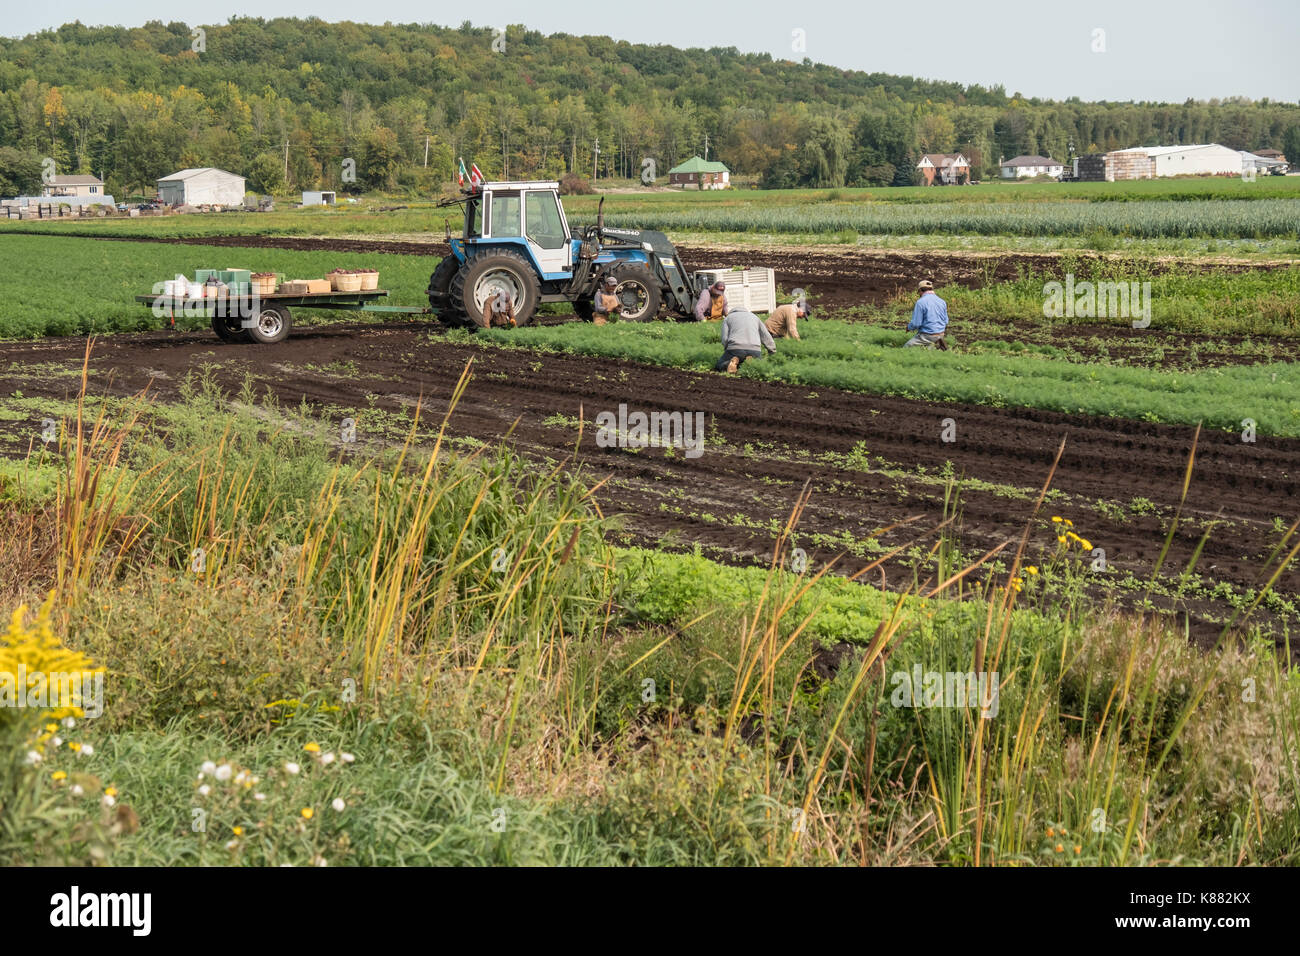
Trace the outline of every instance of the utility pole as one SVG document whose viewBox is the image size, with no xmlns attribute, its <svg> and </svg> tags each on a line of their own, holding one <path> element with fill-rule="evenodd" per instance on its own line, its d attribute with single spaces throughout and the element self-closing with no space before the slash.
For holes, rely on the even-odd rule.
<svg viewBox="0 0 1300 956">
<path fill-rule="evenodd" d="M 595 139 L 595 143 L 593 149 L 593 181 L 595 181 L 597 177 L 597 163 L 600 152 L 599 143 L 599 138 L 598 135 Z"/>
<path fill-rule="evenodd" d="M 424 159 L 423 166 L 427 169 L 428 161 L 428 157 L 430 137 L 426 133 L 426 140 L 424 154 Z"/>
<path fill-rule="evenodd" d="M 286 188 L 288 184 L 288 169 L 289 145 L 287 137 L 284 143 L 284 177 Z"/>
</svg>

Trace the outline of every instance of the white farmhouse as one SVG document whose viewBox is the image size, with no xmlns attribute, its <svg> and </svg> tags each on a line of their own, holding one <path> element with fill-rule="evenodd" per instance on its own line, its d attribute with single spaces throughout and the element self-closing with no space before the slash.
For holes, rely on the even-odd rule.
<svg viewBox="0 0 1300 956">
<path fill-rule="evenodd" d="M 183 170 L 156 181 L 160 200 L 166 205 L 213 205 L 234 206 L 242 204 L 245 193 L 245 178 L 219 169 L 207 167 Z"/>
<path fill-rule="evenodd" d="M 1046 175 L 1059 178 L 1063 172 L 1063 164 L 1049 157 L 1038 155 L 1021 155 L 1000 163 L 1000 176 L 1004 179 L 1011 179 Z"/>
</svg>

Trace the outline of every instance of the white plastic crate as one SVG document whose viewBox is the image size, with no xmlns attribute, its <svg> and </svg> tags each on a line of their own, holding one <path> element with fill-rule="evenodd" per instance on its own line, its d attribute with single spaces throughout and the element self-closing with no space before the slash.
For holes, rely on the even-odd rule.
<svg viewBox="0 0 1300 956">
<path fill-rule="evenodd" d="M 725 283 L 728 302 L 731 307 L 756 313 L 772 311 L 777 305 L 774 269 L 769 268 L 725 268 L 699 270 L 694 273 L 699 288 L 699 277 L 707 279 L 708 286 L 720 279 Z"/>
</svg>

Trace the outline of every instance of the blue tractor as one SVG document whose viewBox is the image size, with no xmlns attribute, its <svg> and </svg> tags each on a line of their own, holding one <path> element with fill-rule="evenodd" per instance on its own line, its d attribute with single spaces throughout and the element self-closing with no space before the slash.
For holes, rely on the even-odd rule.
<svg viewBox="0 0 1300 956">
<path fill-rule="evenodd" d="M 592 319 L 594 292 L 608 274 L 616 278 L 621 320 L 652 321 L 664 310 L 681 317 L 690 316 L 704 280 L 687 275 L 672 243 L 660 232 L 604 227 L 602 197 L 595 224 L 580 232 L 570 230 L 555 181 L 485 182 L 456 198 L 442 201 L 439 206 L 464 205 L 464 227 L 461 239 L 446 235 L 452 254 L 441 261 L 431 276 L 427 291 L 431 308 L 443 324 L 488 328 L 494 301 L 504 291 L 512 305 L 516 324 L 532 324 L 542 303 L 568 302 L 581 318 Z"/>
</svg>

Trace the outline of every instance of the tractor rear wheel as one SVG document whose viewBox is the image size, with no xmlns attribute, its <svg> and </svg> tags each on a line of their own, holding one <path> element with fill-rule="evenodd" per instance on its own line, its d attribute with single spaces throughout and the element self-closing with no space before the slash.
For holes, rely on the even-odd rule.
<svg viewBox="0 0 1300 956">
<path fill-rule="evenodd" d="M 500 292 L 506 291 L 514 305 L 514 315 L 518 325 L 528 325 L 533 322 L 540 297 L 540 289 L 537 276 L 532 265 L 523 255 L 507 249 L 494 249 L 471 254 L 463 267 L 452 279 L 449 291 L 453 302 L 458 304 L 473 323 L 481 328 L 488 328 L 490 324 L 489 310 L 494 297 Z"/>
<path fill-rule="evenodd" d="M 658 282 L 648 268 L 640 264 L 629 263 L 615 266 L 611 273 L 619 280 L 614 293 L 620 301 L 619 318 L 624 321 L 636 321 L 641 322 L 652 321 L 657 317 L 661 303 L 661 291 Z"/>
<path fill-rule="evenodd" d="M 452 254 L 441 260 L 431 275 L 427 290 L 430 306 L 440 322 L 448 326 L 458 326 L 466 324 L 465 317 L 453 302 L 450 292 L 450 287 L 453 279 L 461 267 L 459 260 Z"/>
</svg>

